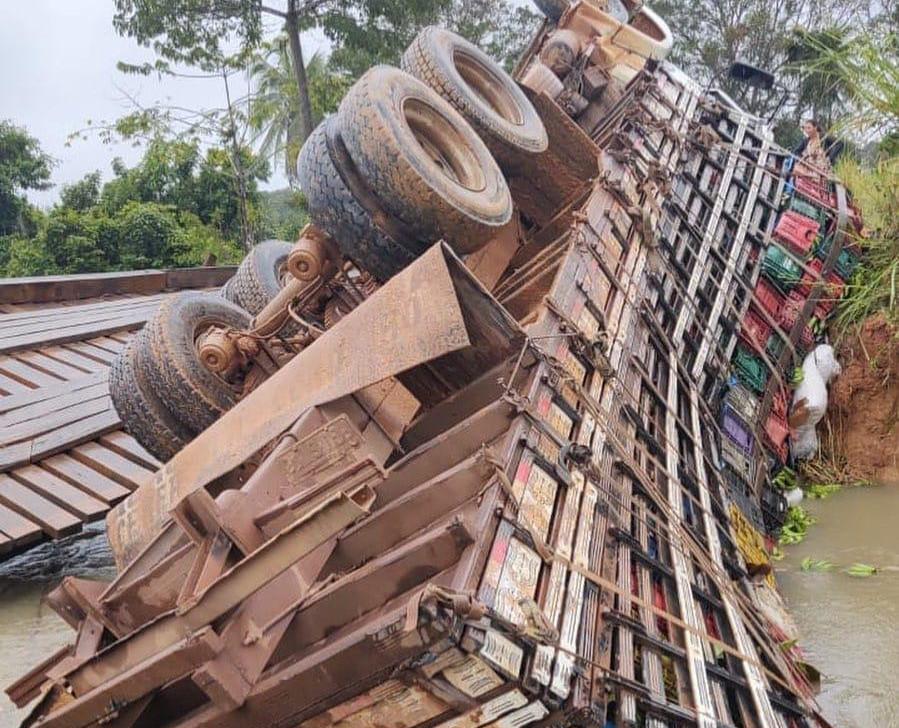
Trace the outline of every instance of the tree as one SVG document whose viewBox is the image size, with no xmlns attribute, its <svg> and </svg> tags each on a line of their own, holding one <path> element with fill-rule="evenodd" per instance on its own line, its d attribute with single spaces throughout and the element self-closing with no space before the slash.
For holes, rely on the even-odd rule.
<svg viewBox="0 0 899 728">
<path fill-rule="evenodd" d="M 29 205 L 23 193 L 27 190 L 42 190 L 48 188 L 53 161 L 51 157 L 41 150 L 39 142 L 28 134 L 26 130 L 14 125 L 10 120 L 0 120 L 0 236 L 15 233 L 26 235 L 33 232 L 33 226 L 29 224 Z"/>
<path fill-rule="evenodd" d="M 396 56 L 414 30 L 437 16 L 439 10 L 447 6 L 450 0 L 407 0 L 403 2 L 385 2 L 381 0 L 271 0 L 271 4 L 252 0 L 115 0 L 116 10 L 113 22 L 117 32 L 136 38 L 138 42 L 152 47 L 166 60 L 205 68 L 225 54 L 225 49 L 236 42 L 244 52 L 259 46 L 263 35 L 263 16 L 276 17 L 282 23 L 297 91 L 298 125 L 301 142 L 311 133 L 314 123 L 307 72 L 301 37 L 303 31 L 318 27 L 335 46 L 335 53 L 340 59 L 339 68 L 355 72 L 384 57 Z"/>
<path fill-rule="evenodd" d="M 60 193 L 60 202 L 62 206 L 82 212 L 98 204 L 100 196 L 100 188 L 101 176 L 99 170 L 87 175 L 77 182 L 64 185 Z"/>
<path fill-rule="evenodd" d="M 866 0 L 689 0 L 660 0 L 653 5 L 671 26 L 675 44 L 672 59 L 701 81 L 715 83 L 738 100 L 751 112 L 764 116 L 771 113 L 779 101 L 780 94 L 753 89 L 748 90 L 728 77 L 728 70 L 733 62 L 741 60 L 778 74 L 790 63 L 789 50 L 796 50 L 796 27 L 812 33 L 869 21 L 871 3 Z M 807 110 L 798 99 L 800 76 L 782 73 L 779 79 L 790 91 L 788 110 L 795 118 Z"/>
<path fill-rule="evenodd" d="M 286 35 L 280 35 L 270 42 L 264 44 L 261 51 L 251 61 L 249 73 L 254 86 L 249 122 L 260 138 L 259 154 L 281 162 L 291 187 L 297 183 L 296 162 L 303 140 L 300 119 L 298 91 L 293 79 Z M 307 64 L 307 75 L 314 124 L 318 124 L 325 115 L 334 111 L 352 82 L 350 76 L 331 70 L 328 58 L 317 52 Z"/>
</svg>

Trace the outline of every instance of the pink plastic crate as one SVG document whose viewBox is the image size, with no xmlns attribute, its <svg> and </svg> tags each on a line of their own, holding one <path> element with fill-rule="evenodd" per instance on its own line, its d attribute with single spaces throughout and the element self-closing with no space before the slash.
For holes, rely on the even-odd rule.
<svg viewBox="0 0 899 728">
<path fill-rule="evenodd" d="M 775 238 L 782 242 L 795 253 L 806 258 L 811 252 L 820 229 L 820 223 L 794 211 L 784 211 L 781 216 L 773 232 Z"/>
<path fill-rule="evenodd" d="M 775 318 L 784 304 L 784 297 L 774 286 L 763 278 L 759 278 L 754 291 L 754 296 L 759 305 L 770 314 Z"/>
<path fill-rule="evenodd" d="M 749 308 L 741 323 L 740 336 L 755 350 L 760 351 L 764 351 L 768 340 L 773 330 L 760 314 Z"/>
<path fill-rule="evenodd" d="M 778 313 L 777 320 L 784 331 L 789 334 L 798 319 L 805 304 L 806 297 L 795 291 L 787 296 L 784 304 Z"/>
<path fill-rule="evenodd" d="M 773 413 L 772 413 L 766 422 L 764 430 L 764 441 L 778 457 L 783 462 L 787 461 L 789 454 L 787 439 L 789 435 L 789 428 L 786 420 Z"/>
<path fill-rule="evenodd" d="M 793 178 L 793 184 L 797 191 L 819 203 L 829 207 L 835 207 L 833 196 L 827 188 L 816 179 L 796 174 Z"/>
</svg>

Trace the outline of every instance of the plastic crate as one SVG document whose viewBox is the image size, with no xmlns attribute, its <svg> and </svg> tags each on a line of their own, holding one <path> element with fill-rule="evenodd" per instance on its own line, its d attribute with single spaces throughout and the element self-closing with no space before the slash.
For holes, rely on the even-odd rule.
<svg viewBox="0 0 899 728">
<path fill-rule="evenodd" d="M 754 298 L 757 304 L 766 311 L 773 317 L 776 317 L 784 302 L 784 297 L 773 285 L 763 278 L 759 278 L 754 289 Z"/>
<path fill-rule="evenodd" d="M 786 334 L 790 333 L 798 320 L 807 299 L 798 292 L 794 291 L 787 296 L 784 305 L 779 312 L 777 318 L 778 323 Z"/>
<path fill-rule="evenodd" d="M 725 406 L 729 407 L 737 413 L 745 422 L 753 423 L 757 420 L 759 403 L 755 395 L 747 389 L 739 384 L 734 383 L 728 390 L 725 396 Z"/>
<path fill-rule="evenodd" d="M 781 215 L 773 232 L 774 237 L 799 256 L 806 257 L 811 253 L 821 227 L 818 221 L 794 211 L 785 211 Z"/>
<path fill-rule="evenodd" d="M 826 185 L 822 184 L 816 179 L 801 175 L 794 175 L 792 182 L 796 191 L 816 202 L 831 208 L 835 207 L 835 202 L 832 194 Z"/>
<path fill-rule="evenodd" d="M 769 416 L 765 424 L 764 431 L 764 442 L 783 464 L 788 461 L 789 451 L 787 440 L 790 433 L 789 427 L 786 420 L 773 412 Z"/>
<path fill-rule="evenodd" d="M 746 312 L 741 322 L 740 334 L 741 338 L 755 350 L 761 351 L 764 350 L 768 339 L 773 329 L 762 317 L 759 313 L 751 309 Z"/>
<path fill-rule="evenodd" d="M 754 392 L 760 394 L 764 392 L 768 377 L 767 369 L 762 361 L 743 347 L 738 345 L 735 350 L 733 364 L 737 375 L 741 382 Z"/>
<path fill-rule="evenodd" d="M 780 333 L 775 332 L 771 334 L 766 344 L 766 350 L 770 358 L 775 362 L 778 360 L 786 346 L 786 342 Z"/>
<path fill-rule="evenodd" d="M 754 451 L 754 440 L 751 427 L 740 417 L 734 409 L 729 406 L 725 405 L 722 411 L 721 422 L 721 429 L 730 439 L 736 445 L 748 455 L 752 455 Z"/>
<path fill-rule="evenodd" d="M 823 225 L 827 223 L 828 219 L 828 211 L 796 195 L 793 195 L 787 199 L 787 209 L 796 212 L 816 221 Z"/>
<path fill-rule="evenodd" d="M 840 252 L 834 266 L 833 271 L 844 280 L 848 280 L 855 270 L 859 262 L 860 250 L 857 245 L 853 245 L 848 246 L 844 246 Z M 821 242 L 815 251 L 816 258 L 825 261 L 829 255 L 833 242 L 832 236 L 827 236 Z"/>
<path fill-rule="evenodd" d="M 782 291 L 787 293 L 793 289 L 800 280 L 803 274 L 803 268 L 776 245 L 772 245 L 767 250 L 762 265 L 762 273 Z"/>
</svg>

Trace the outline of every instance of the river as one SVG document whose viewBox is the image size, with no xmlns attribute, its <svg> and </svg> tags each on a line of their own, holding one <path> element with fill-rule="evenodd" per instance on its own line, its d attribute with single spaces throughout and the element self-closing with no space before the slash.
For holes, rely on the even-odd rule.
<svg viewBox="0 0 899 728">
<path fill-rule="evenodd" d="M 807 657 L 823 674 L 820 702 L 824 713 L 836 728 L 899 728 L 899 536 L 896 514 L 899 503 L 899 485 L 858 488 L 839 492 L 822 501 L 806 501 L 805 506 L 819 519 L 803 543 L 786 548 L 787 558 L 778 565 L 778 579 L 801 631 Z M 97 526 L 88 533 L 54 545 L 47 544 L 0 566 L 0 686 L 4 687 L 26 670 L 72 639 L 72 629 L 39 602 L 65 572 L 89 578 L 110 579 L 113 573 L 111 554 Z M 4 695 L 0 696 L 0 728 L 13 728 L 21 717 Z M 856 562 L 874 564 L 880 571 L 870 578 L 852 578 L 840 570 Z M 800 562 L 806 556 L 830 561 L 836 566 L 829 572 L 802 572 Z"/>
</svg>

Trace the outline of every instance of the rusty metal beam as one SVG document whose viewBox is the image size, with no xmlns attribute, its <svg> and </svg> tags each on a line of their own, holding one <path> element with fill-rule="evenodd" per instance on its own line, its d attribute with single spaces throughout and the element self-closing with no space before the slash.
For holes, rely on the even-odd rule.
<svg viewBox="0 0 899 728">
<path fill-rule="evenodd" d="M 138 554 L 168 520 L 171 506 L 239 465 L 282 432 L 307 409 L 338 398 L 440 357 L 447 371 L 444 381 L 455 387 L 504 358 L 520 344 L 522 334 L 515 323 L 470 274 L 446 246 L 438 245 L 430 249 L 301 353 L 182 450 L 151 479 L 107 516 L 109 539 L 120 568 Z"/>
<path fill-rule="evenodd" d="M 167 616 L 153 622 L 101 652 L 65 677 L 77 697 L 102 686 L 126 671 L 149 659 L 161 649 L 177 643 L 180 638 L 209 624 L 229 611 L 288 569 L 300 559 L 365 514 L 374 494 L 363 490 L 353 499 L 343 494 L 337 495 L 304 518 L 298 521 L 232 568 L 202 592 L 194 596 Z"/>
<path fill-rule="evenodd" d="M 190 672 L 196 664 L 214 657 L 221 648 L 221 641 L 210 626 L 175 642 L 164 649 L 151 653 L 149 657 L 116 674 L 105 684 L 87 692 L 77 699 L 67 703 L 35 725 L 41 728 L 80 728 L 115 717 L 122 708 L 135 701 L 139 700 L 161 686 Z"/>
</svg>

